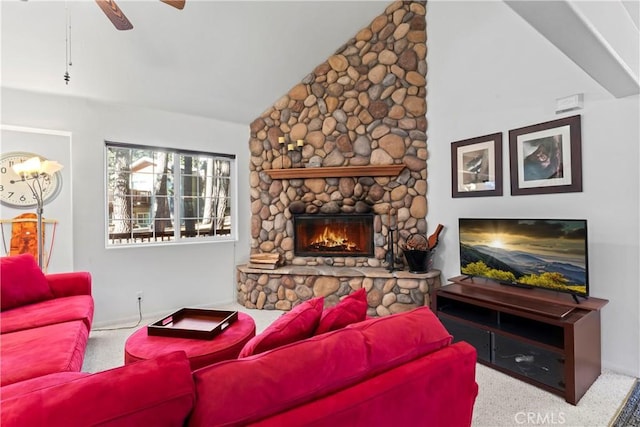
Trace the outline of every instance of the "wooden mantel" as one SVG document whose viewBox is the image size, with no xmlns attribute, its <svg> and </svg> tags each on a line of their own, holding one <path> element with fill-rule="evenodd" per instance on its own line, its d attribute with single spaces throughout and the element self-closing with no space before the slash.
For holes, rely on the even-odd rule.
<svg viewBox="0 0 640 427">
<path fill-rule="evenodd" d="M 385 176 L 397 176 L 404 168 L 406 164 L 402 164 L 384 165 L 350 166 L 332 167 L 317 167 L 301 168 L 275 169 L 263 170 L 273 179 L 291 179 L 318 178 L 341 177 Z"/>
</svg>

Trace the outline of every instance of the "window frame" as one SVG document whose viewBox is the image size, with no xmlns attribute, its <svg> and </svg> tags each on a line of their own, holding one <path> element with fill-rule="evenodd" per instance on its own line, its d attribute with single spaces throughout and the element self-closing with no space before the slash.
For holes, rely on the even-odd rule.
<svg viewBox="0 0 640 427">
<path fill-rule="evenodd" d="M 110 249 L 170 245 L 228 242 L 236 242 L 238 234 L 238 207 L 237 182 L 238 178 L 237 167 L 237 159 L 235 154 L 222 153 L 157 146 L 118 142 L 105 140 L 103 154 L 104 154 L 103 163 L 104 191 L 103 195 L 104 229 L 105 248 Z M 227 197 L 229 201 L 227 209 L 229 209 L 230 234 L 183 236 L 177 238 L 173 235 L 166 240 L 161 236 L 153 236 L 153 238 L 126 238 L 122 238 L 120 242 L 114 243 L 116 239 L 110 238 L 110 220 L 112 216 L 110 212 L 110 193 L 109 184 L 111 171 L 109 163 L 109 151 L 113 148 L 121 148 L 131 150 L 141 150 L 170 153 L 176 158 L 183 156 L 206 156 L 229 161 L 229 184 Z M 174 193 L 169 197 L 173 198 L 173 205 L 171 212 L 174 223 L 178 223 L 183 217 L 181 210 L 182 204 L 187 196 L 183 195 L 181 179 L 183 173 L 181 169 L 177 173 L 173 170 L 172 179 L 174 183 Z M 130 211 L 132 224 L 137 223 L 138 219 L 134 213 Z M 150 213 L 149 221 L 153 224 L 154 216 Z M 143 197 L 132 193 L 128 197 Z M 223 175 L 213 175 L 213 179 Z M 151 198 L 155 197 L 152 191 Z"/>
</svg>

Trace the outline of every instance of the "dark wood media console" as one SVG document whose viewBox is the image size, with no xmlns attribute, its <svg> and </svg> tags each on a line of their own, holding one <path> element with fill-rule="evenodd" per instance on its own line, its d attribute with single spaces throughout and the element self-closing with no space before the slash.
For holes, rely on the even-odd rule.
<svg viewBox="0 0 640 427">
<path fill-rule="evenodd" d="M 590 297 L 576 303 L 570 294 L 536 289 L 524 289 L 501 285 L 488 279 L 461 276 L 450 279 L 450 284 L 437 290 L 432 302 L 432 308 L 456 341 L 467 341 L 478 350 L 478 362 L 551 392 L 564 397 L 567 402 L 575 405 L 601 373 L 601 338 L 600 309 L 607 304 L 607 300 Z"/>
</svg>

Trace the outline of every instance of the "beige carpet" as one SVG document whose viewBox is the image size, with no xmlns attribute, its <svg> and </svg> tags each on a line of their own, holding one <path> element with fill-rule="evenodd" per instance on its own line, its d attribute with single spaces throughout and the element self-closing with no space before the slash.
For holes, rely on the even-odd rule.
<svg viewBox="0 0 640 427">
<path fill-rule="evenodd" d="M 476 379 L 479 385 L 479 393 L 474 409 L 473 425 L 480 427 L 539 426 L 596 427 L 607 427 L 614 419 L 634 383 L 635 378 L 610 372 L 603 373 L 576 406 L 571 405 L 558 396 L 554 395 L 481 365 L 477 365 Z M 83 368 L 84 372 L 95 372 L 123 365 L 124 343 L 127 337 L 137 329 L 159 319 L 153 318 L 144 318 L 139 327 L 106 331 L 91 331 Z M 268 310 L 251 310 L 235 304 L 216 308 L 237 310 L 249 313 L 256 322 L 257 331 L 260 332 L 283 312 Z"/>
<path fill-rule="evenodd" d="M 476 381 L 479 385 L 479 393 L 474 410 L 473 425 L 481 427 L 552 425 L 583 427 L 606 427 L 612 422 L 634 383 L 636 378 L 605 371 L 591 387 L 576 406 L 569 404 L 562 398 L 527 384 L 484 366 L 477 365 Z"/>
</svg>

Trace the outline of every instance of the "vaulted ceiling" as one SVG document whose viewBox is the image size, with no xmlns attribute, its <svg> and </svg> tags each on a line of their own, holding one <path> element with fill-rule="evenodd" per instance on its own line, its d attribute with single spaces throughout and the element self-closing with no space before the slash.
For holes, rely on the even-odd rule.
<svg viewBox="0 0 640 427">
<path fill-rule="evenodd" d="M 129 31 L 117 31 L 94 1 L 1 0 L 0 4 L 2 63 L 1 83 L 3 87 L 80 97 L 123 104 L 149 107 L 247 124 L 375 17 L 390 3 L 385 1 L 239 1 L 187 0 L 184 10 L 178 10 L 157 0 L 116 0 L 135 28 Z M 638 94 L 638 0 L 588 2 L 559 0 L 543 1 L 505 1 L 515 11 L 616 97 Z M 69 44 L 72 66 L 67 67 L 67 49 Z M 71 80 L 66 84 L 63 77 L 67 68 Z M 70 36 L 67 44 L 68 20 L 70 25 Z"/>
<path fill-rule="evenodd" d="M 137 1 L 117 0 L 117 4 L 134 26 L 130 31 L 117 31 L 94 1 L 2 1 L 2 86 L 144 106 L 243 123 L 250 122 L 346 41 L 383 11 L 389 3 L 377 1 L 217 1 L 188 0 L 182 11 L 156 0 Z M 70 20 L 71 67 L 69 85 L 64 82 L 67 9 Z"/>
<path fill-rule="evenodd" d="M 554 1 L 504 0 L 509 6 L 609 92 L 616 97 L 620 98 L 640 93 L 640 4 L 639 0 L 579 1 L 558 0 Z"/>
</svg>

